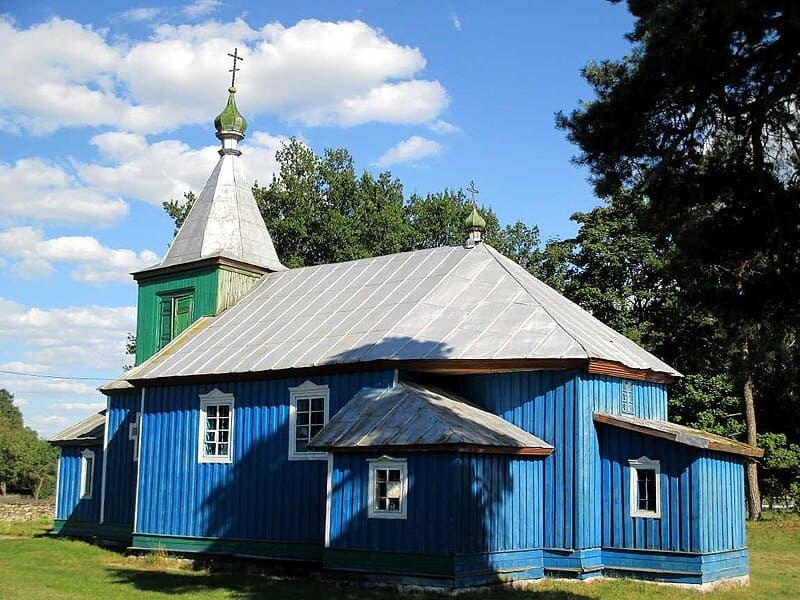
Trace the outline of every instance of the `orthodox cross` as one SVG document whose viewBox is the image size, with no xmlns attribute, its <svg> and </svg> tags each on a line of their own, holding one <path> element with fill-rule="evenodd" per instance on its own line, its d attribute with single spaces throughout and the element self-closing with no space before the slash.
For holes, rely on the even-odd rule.
<svg viewBox="0 0 800 600">
<path fill-rule="evenodd" d="M 233 58 L 233 68 L 228 71 L 232 73 L 231 87 L 235 87 L 235 80 L 236 72 L 241 69 L 236 66 L 238 61 L 243 61 L 244 59 L 238 55 L 238 48 L 235 48 L 234 53 L 228 53 L 228 57 L 229 56 Z"/>
<path fill-rule="evenodd" d="M 470 181 L 470 186 L 466 189 L 471 193 L 472 197 L 472 201 L 473 207 L 477 207 L 477 199 L 476 197 L 479 192 L 479 191 L 475 186 L 474 181 Z"/>
</svg>

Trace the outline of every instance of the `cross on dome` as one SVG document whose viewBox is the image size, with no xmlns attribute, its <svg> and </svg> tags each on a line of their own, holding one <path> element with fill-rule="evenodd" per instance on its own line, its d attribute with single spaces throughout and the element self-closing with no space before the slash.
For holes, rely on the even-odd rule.
<svg viewBox="0 0 800 600">
<path fill-rule="evenodd" d="M 237 66 L 237 61 L 242 61 L 245 59 L 238 55 L 238 48 L 235 48 L 234 53 L 228 53 L 228 56 L 233 58 L 233 67 L 229 71 L 232 75 L 231 84 L 231 88 L 235 88 L 235 83 L 236 71 L 240 70 Z"/>
</svg>

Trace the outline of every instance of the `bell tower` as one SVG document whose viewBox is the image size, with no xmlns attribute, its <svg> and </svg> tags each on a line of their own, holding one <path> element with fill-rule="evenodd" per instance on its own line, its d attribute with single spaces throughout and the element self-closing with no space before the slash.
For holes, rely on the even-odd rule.
<svg viewBox="0 0 800 600">
<path fill-rule="evenodd" d="M 136 365 L 141 363 L 157 352 L 200 317 L 218 314 L 239 300 L 266 273 L 286 269 L 279 260 L 273 243 L 241 166 L 239 143 L 245 136 L 247 123 L 235 104 L 237 61 L 243 60 L 236 51 L 230 55 L 233 59 L 232 79 L 226 106 L 214 121 L 216 136 L 221 141 L 220 158 L 161 262 L 132 274 L 138 285 Z"/>
</svg>

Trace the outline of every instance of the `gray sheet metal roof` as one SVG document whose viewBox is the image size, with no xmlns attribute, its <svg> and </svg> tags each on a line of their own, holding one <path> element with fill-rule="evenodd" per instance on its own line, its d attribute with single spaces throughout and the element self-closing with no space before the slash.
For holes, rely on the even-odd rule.
<svg viewBox="0 0 800 600">
<path fill-rule="evenodd" d="M 290 270 L 266 274 L 250 293 L 172 354 L 156 363 L 147 362 L 127 374 L 129 380 L 266 371 L 384 360 L 455 359 L 602 359 L 621 363 L 628 367 L 679 376 L 679 372 L 605 325 L 485 243 L 472 248 L 444 247 Z"/>
<path fill-rule="evenodd" d="M 102 444 L 104 440 L 105 420 L 106 411 L 103 410 L 71 426 L 51 437 L 48 441 L 55 445 L 91 445 Z"/>
<path fill-rule="evenodd" d="M 401 382 L 389 389 L 362 389 L 348 402 L 312 440 L 308 447 L 325 450 L 367 449 L 374 448 L 428 448 L 435 446 L 459 447 L 463 449 L 501 450 L 532 454 L 550 454 L 553 450 L 552 446 L 498 416 L 480 409 L 455 396 L 416 384 Z"/>
<path fill-rule="evenodd" d="M 603 413 L 595 413 L 594 418 L 595 422 L 638 432 L 643 434 L 661 438 L 698 448 L 706 449 L 752 457 L 761 457 L 765 452 L 760 448 L 704 431 L 669 422 L 644 419 L 628 415 L 614 415 Z"/>
<path fill-rule="evenodd" d="M 222 155 L 161 263 L 139 271 L 138 273 L 216 256 L 222 256 L 275 271 L 286 269 L 279 260 L 272 241 L 236 154 L 227 153 Z"/>
</svg>

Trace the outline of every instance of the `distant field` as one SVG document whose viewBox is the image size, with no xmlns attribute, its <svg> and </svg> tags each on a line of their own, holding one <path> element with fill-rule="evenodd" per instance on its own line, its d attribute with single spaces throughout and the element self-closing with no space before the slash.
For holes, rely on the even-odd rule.
<svg viewBox="0 0 800 600">
<path fill-rule="evenodd" d="M 308 574 L 295 568 L 251 564 L 250 570 L 226 565 L 198 570 L 193 569 L 190 562 L 156 554 L 139 557 L 130 557 L 80 541 L 52 538 L 45 534 L 52 523 L 42 520 L 24 523 L 0 522 L 0 598 L 44 599 L 125 598 L 133 596 L 144 598 L 268 598 L 276 600 L 289 600 L 315 598 L 381 600 L 396 597 L 392 592 L 327 582 L 319 572 Z M 510 591 L 459 596 L 463 599 L 521 600 L 526 599 L 633 599 L 645 596 L 649 598 L 706 600 L 756 598 L 800 598 L 800 519 L 793 517 L 774 517 L 749 526 L 749 541 L 751 549 L 751 587 L 700 595 L 693 591 L 626 580 L 604 580 L 586 584 L 546 580 L 531 591 Z"/>
</svg>

